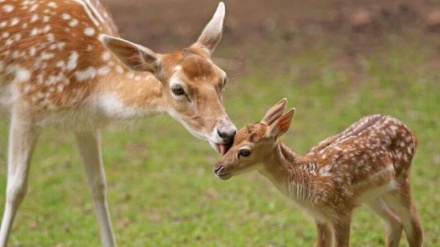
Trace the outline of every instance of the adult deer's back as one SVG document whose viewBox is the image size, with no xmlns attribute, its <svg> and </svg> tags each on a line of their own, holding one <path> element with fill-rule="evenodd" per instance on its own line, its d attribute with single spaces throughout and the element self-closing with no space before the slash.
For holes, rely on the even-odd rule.
<svg viewBox="0 0 440 247">
<path fill-rule="evenodd" d="M 214 15 L 195 43 L 186 48 L 167 54 L 158 54 L 147 48 L 118 37 L 116 26 L 98 0 L 0 0 L 0 101 L 11 113 L 10 135 L 9 142 L 7 195 L 0 236 L 0 246 L 5 246 L 15 214 L 26 192 L 29 166 L 33 150 L 42 127 L 48 124 L 74 131 L 85 167 L 90 190 L 94 200 L 103 246 L 114 246 L 115 242 L 105 197 L 106 182 L 102 164 L 99 133 L 97 129 L 114 119 L 134 119 L 158 113 L 167 113 L 179 122 L 195 136 L 208 142 L 218 151 L 224 153 L 236 130 L 225 111 L 222 96 L 227 77 L 225 72 L 213 63 L 211 56 L 221 38 L 225 11 L 224 3 L 220 3 Z"/>
</svg>

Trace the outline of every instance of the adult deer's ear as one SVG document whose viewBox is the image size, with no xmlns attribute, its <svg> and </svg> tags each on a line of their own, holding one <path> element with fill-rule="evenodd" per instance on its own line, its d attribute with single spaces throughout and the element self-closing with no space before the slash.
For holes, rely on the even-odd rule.
<svg viewBox="0 0 440 247">
<path fill-rule="evenodd" d="M 290 127 L 294 114 L 296 108 L 292 108 L 285 114 L 281 116 L 281 117 L 271 124 L 268 130 L 268 134 L 271 138 L 272 137 L 278 138 L 287 132 Z"/>
<path fill-rule="evenodd" d="M 287 99 L 285 98 L 283 98 L 268 110 L 265 115 L 261 121 L 263 123 L 270 125 L 276 120 L 282 116 L 285 110 L 287 103 Z"/>
<path fill-rule="evenodd" d="M 129 68 L 136 71 L 147 71 L 153 73 L 157 73 L 159 69 L 159 59 L 157 54 L 149 49 L 140 45 L 138 45 L 123 39 L 106 35 L 101 35 L 100 38 L 101 42 L 125 65 Z"/>
<path fill-rule="evenodd" d="M 209 23 L 205 27 L 194 46 L 199 47 L 203 49 L 210 55 L 212 54 L 220 41 L 222 36 L 223 28 L 223 24 L 225 13 L 225 6 L 223 2 L 220 2 L 217 9 Z"/>
</svg>

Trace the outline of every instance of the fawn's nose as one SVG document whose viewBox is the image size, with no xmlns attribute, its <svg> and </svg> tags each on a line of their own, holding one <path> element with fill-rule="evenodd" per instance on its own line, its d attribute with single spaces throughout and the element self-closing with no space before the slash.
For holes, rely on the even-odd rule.
<svg viewBox="0 0 440 247">
<path fill-rule="evenodd" d="M 214 166 L 214 170 L 215 174 L 217 174 L 223 169 L 223 165 L 219 164 L 217 164 Z"/>
</svg>

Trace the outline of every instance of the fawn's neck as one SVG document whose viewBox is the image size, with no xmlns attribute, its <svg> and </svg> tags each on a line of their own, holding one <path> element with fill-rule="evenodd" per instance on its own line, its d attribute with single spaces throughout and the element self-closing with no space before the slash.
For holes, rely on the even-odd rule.
<svg viewBox="0 0 440 247">
<path fill-rule="evenodd" d="M 310 182 L 310 172 L 313 171 L 316 166 L 309 158 L 298 155 L 284 144 L 278 141 L 272 156 L 264 162 L 264 168 L 259 172 L 269 179 L 278 189 L 289 197 L 298 201 L 303 201 L 307 199 L 311 193 Z"/>
</svg>

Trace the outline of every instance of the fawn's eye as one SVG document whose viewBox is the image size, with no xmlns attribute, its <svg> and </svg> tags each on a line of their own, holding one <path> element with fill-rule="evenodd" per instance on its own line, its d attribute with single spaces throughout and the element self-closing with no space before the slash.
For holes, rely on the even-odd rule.
<svg viewBox="0 0 440 247">
<path fill-rule="evenodd" d="M 250 155 L 251 153 L 252 152 L 248 149 L 243 149 L 239 150 L 238 156 L 240 157 L 241 156 L 246 157 Z"/>
<path fill-rule="evenodd" d="M 175 85 L 173 86 L 172 86 L 171 90 L 174 95 L 176 96 L 180 96 L 185 94 L 185 90 L 179 85 Z"/>
</svg>

